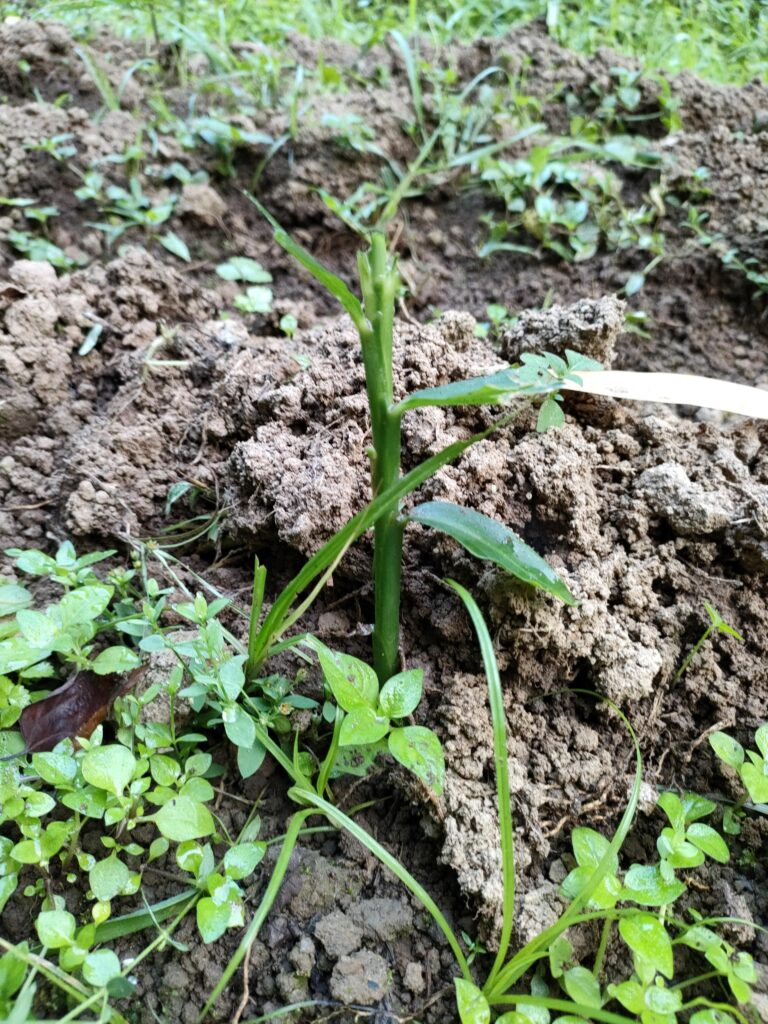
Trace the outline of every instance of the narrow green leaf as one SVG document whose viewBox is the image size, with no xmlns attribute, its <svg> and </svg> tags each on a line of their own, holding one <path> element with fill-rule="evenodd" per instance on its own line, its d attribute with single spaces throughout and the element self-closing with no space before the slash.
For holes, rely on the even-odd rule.
<svg viewBox="0 0 768 1024">
<path fill-rule="evenodd" d="M 191 262 L 191 256 L 187 245 L 181 237 L 172 231 L 168 231 L 167 233 L 159 238 L 160 244 L 167 250 L 185 262 Z"/>
<path fill-rule="evenodd" d="M 460 543 L 471 553 L 484 560 L 492 561 L 522 581 L 542 589 L 573 607 L 577 602 L 563 581 L 547 562 L 507 527 L 474 510 L 446 502 L 436 501 L 416 506 L 408 515 L 408 519 L 444 532 Z"/>
<path fill-rule="evenodd" d="M 553 376 L 550 381 L 540 380 L 534 383 L 518 370 L 511 368 L 495 373 L 413 392 L 395 406 L 393 411 L 400 415 L 412 409 L 434 406 L 443 407 L 461 405 L 474 405 L 501 404 L 518 395 L 543 394 L 559 390 L 563 383 Z"/>
<path fill-rule="evenodd" d="M 329 271 L 305 249 L 292 239 L 263 205 L 250 194 L 246 193 L 259 211 L 267 220 L 273 228 L 275 241 L 291 255 L 337 299 L 361 332 L 367 332 L 369 328 L 361 303 L 338 276 Z"/>
<path fill-rule="evenodd" d="M 291 607 L 295 599 L 332 564 L 340 558 L 352 542 L 362 535 L 384 514 L 441 468 L 457 458 L 472 445 L 486 438 L 509 422 L 510 416 L 504 416 L 482 431 L 464 440 L 455 442 L 427 459 L 401 478 L 397 483 L 379 495 L 359 512 L 314 555 L 307 562 L 299 572 L 280 592 L 269 611 L 259 632 L 249 645 L 249 669 L 253 669 L 262 662 L 270 646 L 281 633 L 285 622 L 290 620 Z M 2 657 L 2 644 L 0 644 L 0 657 Z"/>
</svg>

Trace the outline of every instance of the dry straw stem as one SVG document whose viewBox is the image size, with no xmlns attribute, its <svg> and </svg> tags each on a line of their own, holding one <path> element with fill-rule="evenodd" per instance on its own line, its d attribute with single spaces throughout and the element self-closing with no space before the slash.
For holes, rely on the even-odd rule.
<svg viewBox="0 0 768 1024">
<path fill-rule="evenodd" d="M 617 398 L 672 404 L 699 406 L 758 419 L 768 419 L 768 391 L 749 386 L 707 377 L 687 374 L 616 371 L 588 371 L 578 373 L 580 383 L 567 379 L 561 384 L 564 389 Z"/>
</svg>

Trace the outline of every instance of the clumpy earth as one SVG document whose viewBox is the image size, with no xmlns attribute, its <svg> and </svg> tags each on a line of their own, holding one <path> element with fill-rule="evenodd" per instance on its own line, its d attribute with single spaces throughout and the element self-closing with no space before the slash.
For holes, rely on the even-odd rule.
<svg viewBox="0 0 768 1024">
<path fill-rule="evenodd" d="M 553 921 L 563 906 L 558 885 L 572 865 L 568 836 L 576 824 L 612 831 L 634 779 L 634 749 L 617 714 L 581 690 L 604 694 L 630 717 L 646 763 L 640 816 L 626 848 L 627 863 L 651 856 L 663 820 L 652 808 L 660 788 L 734 797 L 734 780 L 716 764 L 705 738 L 724 728 L 746 743 L 768 707 L 768 427 L 738 417 L 568 395 L 564 428 L 537 435 L 531 408 L 423 485 L 417 500 L 455 500 L 509 524 L 560 572 L 580 604 L 569 609 L 467 556 L 451 541 L 411 525 L 405 537 L 403 663 L 424 667 L 426 699 L 417 715 L 443 739 L 447 764 L 446 794 L 432 801 L 405 776 L 381 771 L 341 802 L 375 801 L 360 819 L 427 887 L 452 920 L 492 949 L 500 927 L 501 877 L 489 711 L 474 637 L 458 600 L 440 581 L 453 576 L 478 595 L 495 637 L 507 704 L 518 882 L 515 942 L 522 944 Z M 100 100 L 61 26 L 24 22 L 0 28 L 1 190 L 61 208 L 51 235 L 82 268 L 59 275 L 49 263 L 20 259 L 6 243 L 0 286 L 0 540 L 3 546 L 49 548 L 69 536 L 80 550 L 112 543 L 124 551 L 193 513 L 183 499 L 167 511 L 168 491 L 189 480 L 222 516 L 217 540 L 184 549 L 181 559 L 238 602 L 247 602 L 253 554 L 263 558 L 275 588 L 370 498 L 363 368 L 354 329 L 272 244 L 267 230 L 240 193 L 263 154 L 255 142 L 238 149 L 231 178 L 217 172 L 213 154 L 163 134 L 151 158 L 163 167 L 179 159 L 210 174 L 205 183 L 163 186 L 144 171 L 145 187 L 178 192 L 171 228 L 188 241 L 194 260 L 186 265 L 134 229 L 111 251 L 72 196 L 80 169 L 134 141 L 147 109 L 141 74 L 131 77 L 116 109 L 96 119 Z M 761 386 L 768 384 L 767 320 L 750 284 L 669 222 L 670 253 L 641 296 L 654 321 L 649 338 L 626 333 L 624 303 L 615 297 L 638 255 L 608 252 L 575 266 L 511 252 L 482 261 L 475 255 L 481 199 L 444 180 L 412 203 L 397 240 L 410 293 L 395 332 L 397 395 L 496 369 L 527 351 L 577 349 L 616 367 L 697 371 Z M 335 1019 L 451 1021 L 452 957 L 425 912 L 354 841 L 331 834 L 301 844 L 276 905 L 250 956 L 248 974 L 216 1006 L 217 1020 L 231 1020 L 245 994 L 244 1019 L 308 999 L 358 1007 Z M 671 83 L 684 127 L 670 136 L 659 119 L 647 130 L 675 156 L 665 172 L 673 183 L 707 164 L 709 225 L 755 258 L 764 257 L 768 90 L 715 88 L 685 75 Z M 331 125 L 310 112 L 297 138 L 265 166 L 258 194 L 318 256 L 348 275 L 356 243 L 308 187 L 318 183 L 341 195 L 378 173 L 375 157 L 343 147 Z M 528 84 L 550 126 L 566 125 L 565 94 L 588 106 L 621 58 L 606 53 L 589 60 L 566 53 L 533 28 L 449 55 L 464 81 L 488 65 L 528 61 Z M 237 943 L 237 935 L 205 948 L 188 920 L 175 935 L 190 951 L 161 950 L 140 977 L 134 1019 L 193 1021 Z M 728 866 L 703 873 L 695 904 L 701 911 L 766 922 L 766 818 L 749 817 Z M 371 543 L 364 539 L 349 552 L 308 622 L 328 644 L 365 656 L 371 609 Z M 389 68 L 390 86 L 332 97 L 335 114 L 373 110 L 389 157 L 407 161 L 408 86 L 397 53 L 381 47 L 362 57 L 339 46 L 336 65 Z M 492 410 L 432 409 L 409 414 L 403 426 L 405 468 L 492 423 Z M 274 273 L 274 312 L 261 316 L 232 315 L 235 287 L 212 272 L 231 252 L 257 258 Z M 235 796 L 260 803 L 264 838 L 281 834 L 290 808 L 279 774 L 269 762 Z M 680 679 L 677 670 L 708 624 L 707 600 L 745 639 L 715 635 Z M 476 321 L 492 301 L 520 314 L 491 344 L 476 335 Z M 74 137 L 72 163 L 28 150 L 29 141 L 65 133 Z M 731 936 L 754 954 L 768 988 L 768 942 L 742 925 Z M 2 926 L 17 941 L 30 932 L 30 909 L 16 901 Z M 281 132 L 285 111 L 243 116 L 243 130 Z M 103 60 L 114 85 L 136 54 L 114 43 Z M 150 902 L 169 896 L 174 887 L 149 867 L 143 886 Z M 225 802 L 222 813 L 237 828 L 249 805 Z M 294 314 L 300 330 L 290 339 L 276 329 L 282 314 Z M 658 85 L 642 81 L 644 107 L 658 111 Z M 268 865 L 248 883 L 251 903 L 258 901 Z M 20 227 L 22 214 L 11 208 L 0 232 Z M 312 60 L 312 44 L 295 40 L 296 59 Z M 642 174 L 627 171 L 626 188 L 642 192 Z M 102 329 L 95 347 L 78 353 L 96 324 Z"/>
</svg>

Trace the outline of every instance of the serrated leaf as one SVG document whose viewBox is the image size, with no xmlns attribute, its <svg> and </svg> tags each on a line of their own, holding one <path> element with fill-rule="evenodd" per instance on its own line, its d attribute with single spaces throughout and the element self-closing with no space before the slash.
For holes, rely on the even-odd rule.
<svg viewBox="0 0 768 1024">
<path fill-rule="evenodd" d="M 472 509 L 446 502 L 434 501 L 416 506 L 408 515 L 408 520 L 439 530 L 450 536 L 478 558 L 493 562 L 520 580 L 543 590 L 572 606 L 578 604 L 564 582 L 542 557 L 526 544 L 508 527 Z"/>
<path fill-rule="evenodd" d="M 98 584 L 90 584 L 78 588 L 63 596 L 58 607 L 63 627 L 92 621 L 104 612 L 108 605 L 114 591 L 114 587 Z"/>
</svg>

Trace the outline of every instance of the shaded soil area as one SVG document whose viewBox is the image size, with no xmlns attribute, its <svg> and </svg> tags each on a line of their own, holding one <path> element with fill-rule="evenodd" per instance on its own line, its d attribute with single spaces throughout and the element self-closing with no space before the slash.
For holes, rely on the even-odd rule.
<svg viewBox="0 0 768 1024">
<path fill-rule="evenodd" d="M 705 737 L 725 727 L 746 743 L 768 707 L 768 429 L 733 417 L 570 397 L 565 428 L 537 435 L 532 409 L 441 471 L 418 495 L 467 504 L 512 526 L 560 572 L 581 604 L 570 609 L 530 592 L 418 526 L 407 529 L 403 661 L 424 667 L 427 699 L 419 713 L 443 738 L 447 763 L 446 794 L 437 802 L 389 771 L 339 797 L 350 805 L 375 800 L 361 821 L 407 863 L 457 923 L 492 948 L 500 927 L 501 881 L 490 722 L 474 637 L 456 598 L 439 581 L 449 575 L 472 587 L 493 625 L 507 701 L 519 879 L 516 942 L 522 943 L 552 922 L 563 905 L 557 886 L 571 866 L 569 832 L 576 824 L 611 831 L 625 805 L 634 773 L 633 747 L 618 717 L 588 696 L 561 692 L 565 687 L 601 692 L 628 714 L 637 731 L 646 769 L 642 811 L 627 847 L 627 861 L 651 856 L 662 822 L 653 797 L 662 787 L 735 797 L 734 781 L 718 769 Z M 184 551 L 181 557 L 238 602 L 247 603 L 252 556 L 259 553 L 277 586 L 369 499 L 363 367 L 354 330 L 277 249 L 243 194 L 264 156 L 264 143 L 242 143 L 233 154 L 233 178 L 217 172 L 220 156 L 159 134 L 146 161 L 208 171 L 208 182 L 161 184 L 143 168 L 145 189 L 179 193 L 170 227 L 187 241 L 193 260 L 185 265 L 134 228 L 112 252 L 74 191 L 90 163 L 135 142 L 147 114 L 148 86 L 137 72 L 122 90 L 121 108 L 104 113 L 71 39 L 59 26 L 24 23 L 0 27 L 0 132 L 0 192 L 60 207 L 51 240 L 88 266 L 59 276 L 49 264 L 19 259 L 7 244 L 0 288 L 0 540 L 4 546 L 49 548 L 68 536 L 81 548 L 148 538 L 191 512 L 183 500 L 166 513 L 168 489 L 183 479 L 205 489 L 224 516 L 217 543 Z M 760 385 L 768 383 L 767 320 L 748 280 L 699 247 L 668 212 L 669 253 L 640 295 L 654 325 L 647 339 L 625 332 L 625 306 L 614 294 L 643 259 L 625 250 L 573 265 L 519 253 L 476 256 L 487 197 L 446 177 L 409 203 L 397 239 L 409 292 L 397 330 L 396 379 L 399 394 L 496 369 L 524 351 L 577 349 L 618 367 L 694 371 Z M 302 844 L 268 924 L 251 952 L 246 1017 L 310 998 L 330 1004 L 293 1019 L 328 1020 L 341 1002 L 379 1020 L 451 1021 L 451 956 L 421 908 L 351 840 L 330 833 Z M 314 252 L 346 277 L 357 243 L 312 190 L 317 184 L 340 196 L 379 175 L 379 157 L 352 149 L 324 113 L 365 112 L 390 160 L 412 159 L 410 95 L 399 54 L 383 47 L 362 55 L 339 46 L 325 59 L 370 79 L 384 67 L 388 83 L 315 100 L 294 137 L 267 163 L 258 182 L 259 196 Z M 719 89 L 683 75 L 671 84 L 684 127 L 670 136 L 659 118 L 659 83 L 641 79 L 648 134 L 674 158 L 664 171 L 673 187 L 705 163 L 711 172 L 701 206 L 742 253 L 764 260 L 768 89 Z M 536 26 L 507 39 L 444 53 L 464 82 L 489 65 L 526 65 L 526 82 L 550 126 L 565 130 L 574 103 L 586 109 L 610 83 L 610 67 L 630 64 L 606 52 L 588 60 L 563 52 Z M 187 921 L 175 936 L 191 950 L 166 949 L 151 961 L 131 1010 L 136 1021 L 193 1021 L 237 943 L 236 934 L 204 948 Z M 747 820 L 730 865 L 704 876 L 695 904 L 703 912 L 768 922 L 766 818 Z M 309 623 L 333 647 L 365 655 L 371 610 L 369 541 L 350 551 Z M 403 429 L 406 468 L 492 422 L 484 410 L 432 409 L 410 414 Z M 215 264 L 232 253 L 259 259 L 274 274 L 274 312 L 251 318 L 231 314 L 237 287 L 216 277 Z M 246 784 L 232 780 L 234 797 L 262 801 L 263 837 L 281 835 L 291 804 L 269 763 Z M 715 638 L 679 680 L 675 673 L 707 624 L 706 599 L 746 638 Z M 503 302 L 520 319 L 489 344 L 474 331 L 489 302 Z M 768 988 L 768 943 L 747 926 L 731 926 L 731 937 L 754 953 Z M 287 115 L 280 109 L 240 117 L 243 130 L 281 135 Z M 100 60 L 116 88 L 137 53 L 111 43 Z M 3 918 L 3 931 L 17 941 L 30 933 L 30 908 L 15 900 Z M 77 153 L 65 161 L 28 148 L 30 141 L 70 134 Z M 218 1020 L 231 1020 L 243 992 L 242 976 L 217 1007 Z M 149 868 L 144 889 L 150 903 L 175 891 Z M 235 829 L 249 805 L 223 799 L 222 812 Z M 626 192 L 639 195 L 649 184 L 646 172 L 626 172 Z M 287 339 L 276 326 L 283 313 L 295 314 L 300 330 Z M 0 235 L 21 225 L 24 212 L 11 208 L 0 222 Z M 92 352 L 77 352 L 95 324 L 103 329 Z M 296 60 L 315 60 L 313 45 L 295 40 Z M 248 890 L 255 903 L 267 876 L 261 869 Z M 169 107 L 185 101 L 169 89 Z"/>
</svg>

